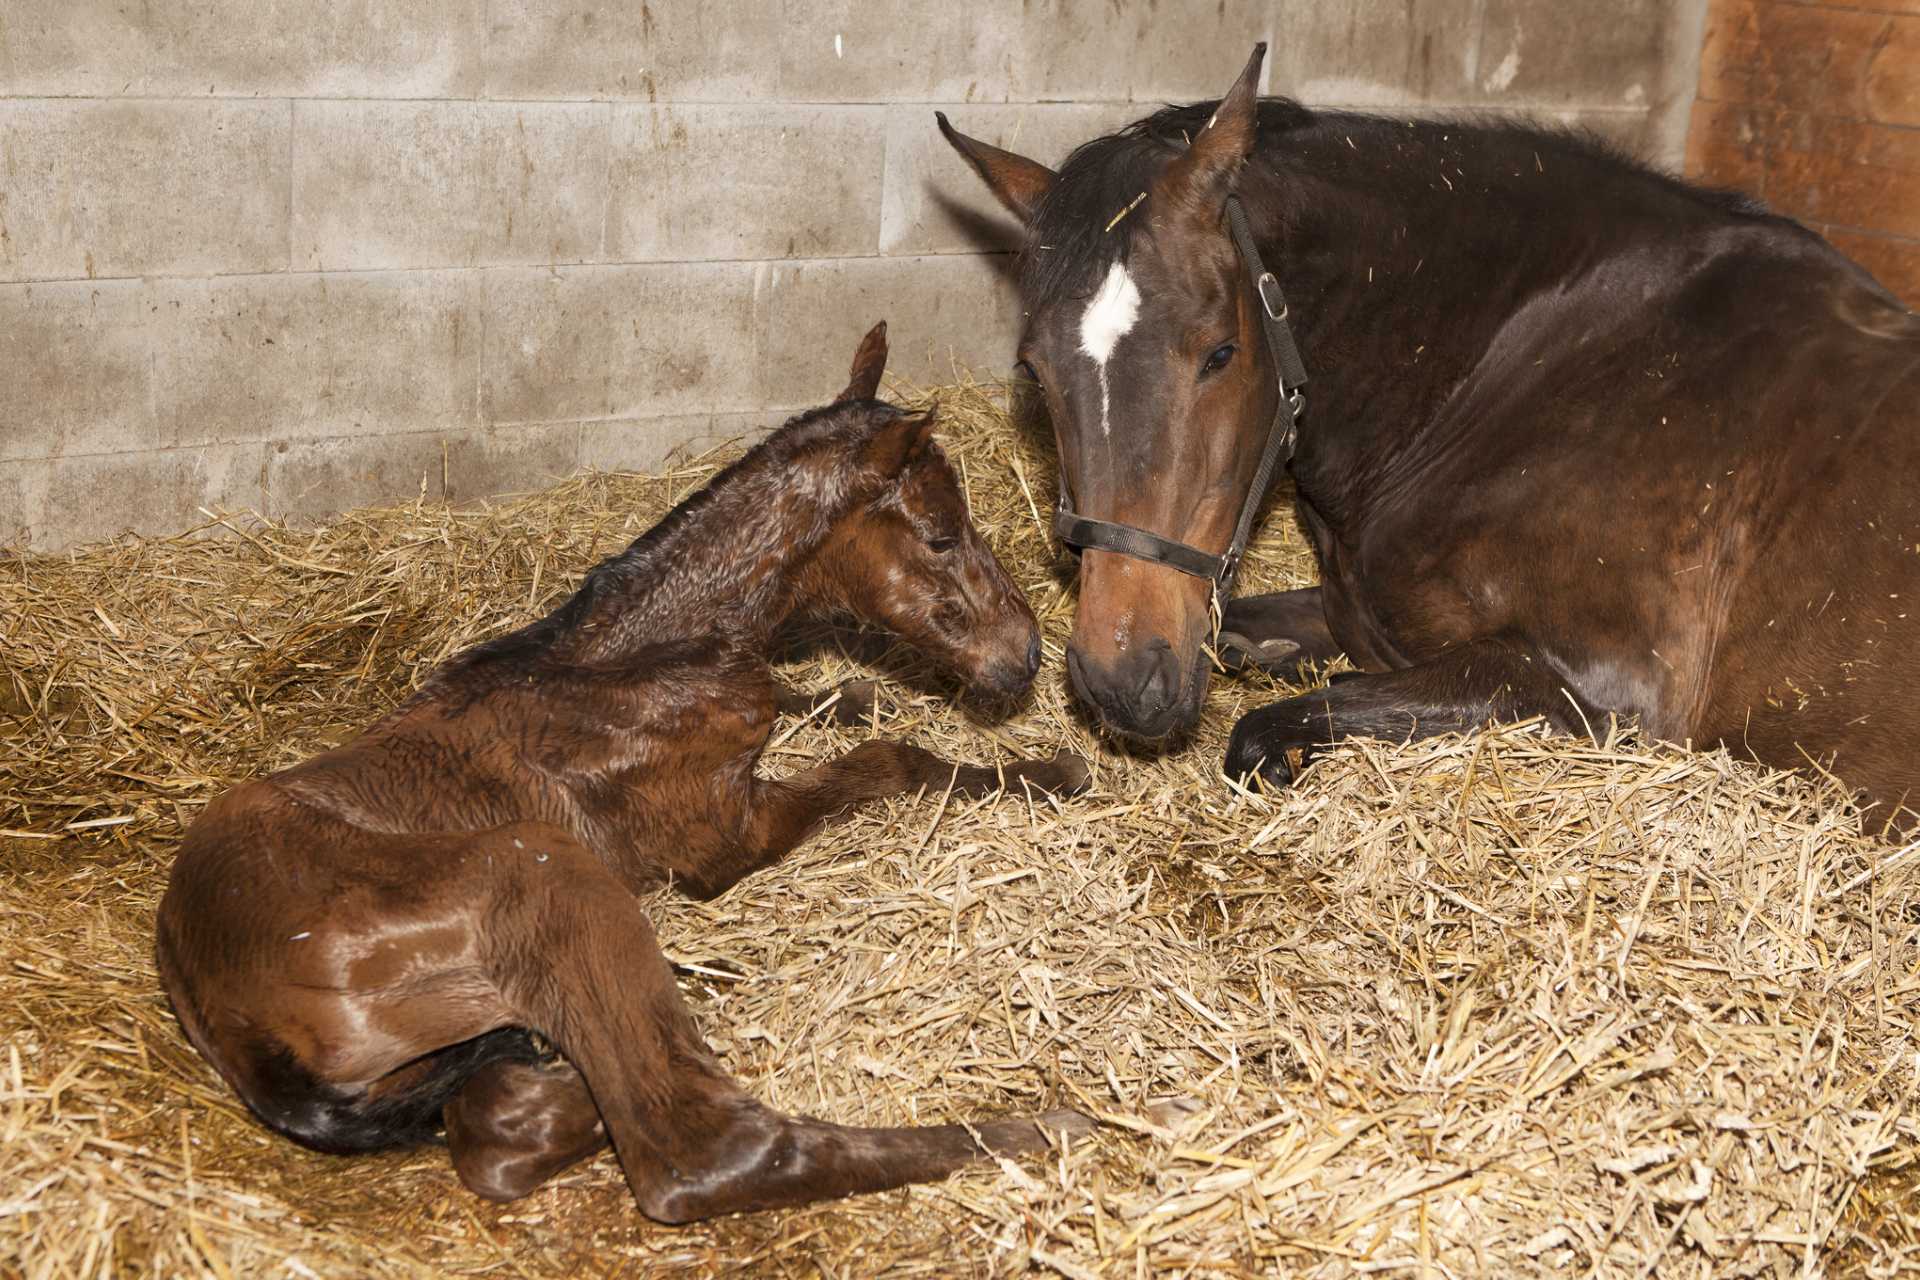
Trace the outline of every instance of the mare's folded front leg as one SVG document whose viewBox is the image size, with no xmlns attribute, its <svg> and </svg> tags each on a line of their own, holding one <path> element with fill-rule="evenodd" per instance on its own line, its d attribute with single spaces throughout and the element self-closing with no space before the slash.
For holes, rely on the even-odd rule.
<svg viewBox="0 0 1920 1280">
<path fill-rule="evenodd" d="M 1261 708 L 1242 717 L 1232 732 L 1224 766 L 1231 778 L 1257 772 L 1271 782 L 1290 782 L 1297 772 L 1287 753 L 1299 750 L 1303 767 L 1318 750 L 1347 737 L 1365 737 L 1400 742 L 1452 732 L 1469 732 L 1491 723 L 1542 716 L 1563 732 L 1580 732 L 1603 714 L 1579 703 L 1542 656 L 1517 643 L 1489 639 L 1459 646 L 1424 664 L 1388 672 L 1343 674 L 1323 689 Z"/>
<path fill-rule="evenodd" d="M 1025 760 L 999 768 L 950 763 L 915 745 L 873 738 L 831 762 L 782 780 L 753 779 L 753 792 L 739 839 L 722 842 L 682 875 L 682 886 L 690 895 L 704 899 L 718 895 L 752 872 L 775 863 L 826 820 L 856 804 L 925 789 L 972 797 L 1005 789 L 1019 794 L 1027 789 L 1047 794 L 1070 795 L 1086 790 L 1091 774 L 1085 759 L 1062 751 L 1049 760 Z"/>
</svg>

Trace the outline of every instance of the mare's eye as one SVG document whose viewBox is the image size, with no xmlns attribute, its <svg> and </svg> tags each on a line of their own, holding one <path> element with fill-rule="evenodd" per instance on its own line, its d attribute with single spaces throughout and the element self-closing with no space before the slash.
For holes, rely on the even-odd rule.
<svg viewBox="0 0 1920 1280">
<path fill-rule="evenodd" d="M 944 554 L 953 550 L 958 546 L 959 540 L 956 536 L 938 536 L 926 539 L 926 544 L 929 549 L 938 554 Z"/>
<path fill-rule="evenodd" d="M 1040 380 L 1037 374 L 1029 363 L 1023 360 L 1015 365 L 1013 372 L 1017 378 L 1030 382 L 1037 388 L 1040 384 Z"/>
<path fill-rule="evenodd" d="M 1200 373 L 1202 377 L 1212 374 L 1225 366 L 1233 358 L 1236 348 L 1231 342 L 1220 346 L 1211 352 L 1203 363 Z"/>
</svg>

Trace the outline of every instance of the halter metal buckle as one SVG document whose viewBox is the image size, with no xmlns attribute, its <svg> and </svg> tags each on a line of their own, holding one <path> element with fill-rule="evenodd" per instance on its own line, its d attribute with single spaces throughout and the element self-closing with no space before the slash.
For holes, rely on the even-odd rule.
<svg viewBox="0 0 1920 1280">
<path fill-rule="evenodd" d="M 1281 295 L 1276 277 L 1270 272 L 1263 272 L 1256 283 L 1263 307 L 1270 318 L 1275 321 L 1283 321 L 1288 313 L 1288 307 Z M 1276 298 L 1280 299 L 1276 305 Z"/>
</svg>

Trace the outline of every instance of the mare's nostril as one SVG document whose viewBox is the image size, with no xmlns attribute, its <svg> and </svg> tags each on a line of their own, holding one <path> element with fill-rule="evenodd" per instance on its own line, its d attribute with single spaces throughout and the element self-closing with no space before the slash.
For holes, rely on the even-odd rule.
<svg viewBox="0 0 1920 1280">
<path fill-rule="evenodd" d="M 1140 688 L 1140 704 L 1143 709 L 1161 711 L 1171 706 L 1176 682 L 1175 662 L 1169 645 L 1159 640 L 1149 650 L 1148 672 Z"/>
<path fill-rule="evenodd" d="M 1027 655 L 1026 672 L 1030 679 L 1039 672 L 1042 656 L 1040 640 L 1037 631 L 1030 639 Z"/>
</svg>

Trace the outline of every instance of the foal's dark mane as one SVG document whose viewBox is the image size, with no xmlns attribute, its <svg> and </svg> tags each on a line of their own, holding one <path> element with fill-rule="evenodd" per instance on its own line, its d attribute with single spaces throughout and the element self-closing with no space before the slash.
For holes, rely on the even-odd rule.
<svg viewBox="0 0 1920 1280">
<path fill-rule="evenodd" d="M 881 402 L 852 401 L 816 409 L 793 418 L 716 475 L 623 550 L 589 569 L 575 593 L 549 614 L 513 632 L 477 646 L 455 660 L 463 669 L 546 650 L 561 638 L 578 633 L 597 605 L 616 602 L 625 619 L 643 621 L 666 640 L 673 638 L 658 614 L 671 614 L 696 633 L 712 630 L 723 614 L 737 613 L 750 620 L 771 607 L 764 590 L 786 575 L 749 579 L 755 570 L 790 566 L 809 556 L 857 492 L 853 482 L 862 446 L 903 411 Z M 833 467 L 809 466 L 805 456 L 816 453 L 840 464 Z"/>
<path fill-rule="evenodd" d="M 1528 187 L 1532 199 L 1562 201 L 1569 215 L 1592 220 L 1591 204 L 1605 199 L 1608 215 L 1677 202 L 1722 219 L 1770 217 L 1760 203 L 1742 194 L 1691 184 L 1634 159 L 1590 131 L 1506 118 L 1409 118 L 1311 109 L 1289 98 L 1265 98 L 1258 105 L 1258 135 L 1248 168 L 1292 187 L 1311 188 L 1310 198 L 1323 204 L 1391 197 L 1403 205 L 1427 201 L 1442 162 L 1469 161 L 1477 167 L 1552 166 L 1560 180 Z M 1067 158 L 1034 215 L 1019 262 L 1021 292 L 1031 306 L 1087 295 L 1148 227 L 1148 208 L 1137 207 L 1109 231 L 1109 224 L 1205 126 L 1219 104 L 1211 101 L 1165 108 L 1114 133 L 1084 143 Z M 1409 150 L 1429 152 L 1427 165 L 1403 164 Z M 1394 147 L 1393 160 L 1381 164 L 1382 146 Z"/>
</svg>

